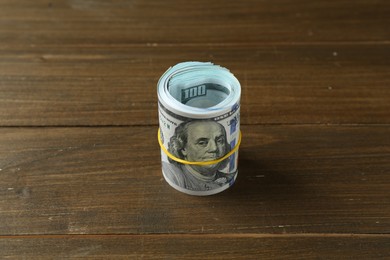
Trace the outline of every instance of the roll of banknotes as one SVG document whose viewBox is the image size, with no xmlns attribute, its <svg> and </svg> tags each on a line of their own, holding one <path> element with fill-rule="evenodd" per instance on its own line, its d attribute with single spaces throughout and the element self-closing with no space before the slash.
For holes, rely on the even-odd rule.
<svg viewBox="0 0 390 260">
<path fill-rule="evenodd" d="M 157 88 L 158 99 L 159 127 L 158 139 L 161 147 L 162 171 L 165 180 L 174 188 L 187 194 L 203 196 L 218 193 L 230 187 L 237 178 L 238 148 L 241 140 L 240 125 L 240 103 L 241 87 L 239 82 L 233 74 L 227 69 L 209 62 L 182 62 L 168 69 L 159 80 Z"/>
</svg>

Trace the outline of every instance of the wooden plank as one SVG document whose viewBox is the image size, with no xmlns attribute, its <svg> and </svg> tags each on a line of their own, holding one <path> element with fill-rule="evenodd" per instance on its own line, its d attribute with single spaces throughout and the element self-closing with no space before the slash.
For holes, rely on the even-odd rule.
<svg viewBox="0 0 390 260">
<path fill-rule="evenodd" d="M 65 0 L 50 2 L 45 0 L 31 1 L 17 1 L 8 0 L 0 2 L 0 45 L 69 45 L 134 44 L 174 43 L 204 44 L 213 43 L 283 42 L 328 42 L 363 41 L 389 41 L 389 29 L 385 25 L 390 23 L 390 3 L 385 0 L 366 0 L 314 1 L 300 0 L 296 1 L 282 0 L 219 1 L 197 0 L 184 2 L 176 1 L 93 1 Z"/>
<path fill-rule="evenodd" d="M 299 123 L 316 124 L 367 124 L 390 123 L 390 80 L 388 76 L 390 72 L 389 45 L 372 45 L 331 44 L 327 45 L 303 45 L 287 46 L 283 45 L 253 46 L 189 46 L 180 48 L 165 46 L 136 47 L 132 48 L 123 47 L 75 48 L 60 47 L 46 48 L 7 48 L 0 51 L 0 126 L 57 125 L 157 125 L 157 102 L 156 85 L 159 78 L 167 68 L 179 62 L 189 60 L 211 60 L 228 68 L 237 76 L 243 86 L 241 116 L 243 124 L 295 124 Z"/>
<path fill-rule="evenodd" d="M 105 259 L 109 258 L 122 259 L 177 259 L 298 259 L 384 259 L 390 257 L 390 236 L 336 235 L 332 236 L 316 235 L 280 235 L 276 236 L 262 235 L 180 235 L 133 235 L 131 236 L 61 236 L 55 237 L 51 236 L 0 238 L 0 256 L 4 258 L 16 258 L 40 259 L 93 257 L 95 259 Z"/>
<path fill-rule="evenodd" d="M 352 258 L 371 259 L 390 258 L 390 104 L 389 73 L 390 3 L 384 0 L 296 1 L 281 0 L 215 1 L 151 1 L 2 0 L 0 7 L 0 258 L 24 258 L 33 259 L 74 258 L 199 259 Z M 244 139 L 240 152 L 240 170 L 237 182 L 232 188 L 218 195 L 202 198 L 184 195 L 169 187 L 162 178 L 159 151 L 156 140 L 157 111 L 156 82 L 167 67 L 184 60 L 209 60 L 227 67 L 235 73 L 243 85 L 242 116 Z"/>
<path fill-rule="evenodd" d="M 389 126 L 244 126 L 238 180 L 232 188 L 218 195 L 201 198 L 185 195 L 173 189 L 162 179 L 159 150 L 155 138 L 157 128 L 143 127 L 27 128 L 0 128 L 0 206 L 1 212 L 0 235 L 46 234 L 118 234 L 173 233 L 337 233 L 390 233 L 390 151 Z"/>
</svg>

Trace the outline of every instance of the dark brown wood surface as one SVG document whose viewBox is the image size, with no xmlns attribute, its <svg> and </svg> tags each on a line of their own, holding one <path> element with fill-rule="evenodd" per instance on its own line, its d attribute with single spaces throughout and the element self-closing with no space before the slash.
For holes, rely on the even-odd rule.
<svg viewBox="0 0 390 260">
<path fill-rule="evenodd" d="M 157 100 L 156 87 L 158 79 L 167 68 L 183 60 L 212 60 L 229 68 L 242 83 L 242 124 L 303 124 L 346 123 L 350 124 L 367 123 L 371 124 L 390 123 L 390 79 L 389 75 L 390 55 L 383 56 L 390 52 L 389 45 L 323 44 L 317 45 L 215 46 L 211 47 L 189 46 L 178 48 L 165 46 L 159 47 L 97 47 L 90 48 L 46 47 L 26 49 L 22 47 L 0 50 L 0 66 L 3 76 L 0 80 L 0 90 L 4 93 L 0 98 L 0 124 L 5 126 L 58 125 L 153 125 L 157 123 Z"/>
<path fill-rule="evenodd" d="M 7 237 L 0 240 L 0 247 L 5 248 L 1 255 L 12 256 L 17 252 L 29 259 L 45 259 L 54 255 L 62 259 L 72 258 L 113 259 L 219 259 L 292 259 L 349 259 L 353 258 L 360 259 L 388 259 L 390 255 L 389 248 L 390 244 L 388 235 L 313 235 L 309 234 L 299 235 L 294 234 L 284 235 L 207 235 L 163 234 L 161 235 L 80 235 L 58 236 L 33 236 Z"/>
<path fill-rule="evenodd" d="M 286 0 L 260 1 L 134 1 L 66 0 L 52 1 L 2 0 L 0 4 L 0 258 L 27 259 L 93 258 L 102 259 L 286 259 L 385 259 L 390 257 L 390 40 L 390 2 L 382 0 L 334 1 L 292 1 Z M 175 191 L 163 180 L 157 139 L 157 106 L 156 83 L 167 67 L 186 60 L 210 61 L 229 68 L 242 83 L 242 105 L 241 112 L 243 140 L 240 150 L 239 175 L 235 185 L 223 193 L 207 197 L 192 197 Z"/>
</svg>

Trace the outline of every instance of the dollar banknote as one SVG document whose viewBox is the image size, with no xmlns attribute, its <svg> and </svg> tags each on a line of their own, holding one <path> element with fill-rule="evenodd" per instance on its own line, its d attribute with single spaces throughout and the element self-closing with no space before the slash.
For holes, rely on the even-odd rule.
<svg viewBox="0 0 390 260">
<path fill-rule="evenodd" d="M 227 69 L 209 62 L 182 62 L 168 69 L 161 77 L 157 85 L 159 121 L 159 139 L 161 147 L 162 171 L 165 180 L 173 187 L 182 192 L 193 195 L 210 195 L 223 191 L 232 185 L 237 177 L 238 151 L 237 146 L 240 139 L 240 100 L 241 90 L 240 83 L 232 73 Z M 191 163 L 193 162 L 207 162 L 201 165 Z M 226 156 L 224 160 L 218 160 Z"/>
</svg>

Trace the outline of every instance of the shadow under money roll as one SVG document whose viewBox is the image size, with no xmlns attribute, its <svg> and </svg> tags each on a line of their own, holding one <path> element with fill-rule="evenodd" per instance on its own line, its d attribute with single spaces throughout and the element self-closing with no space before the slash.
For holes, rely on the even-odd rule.
<svg viewBox="0 0 390 260">
<path fill-rule="evenodd" d="M 238 149 L 241 140 L 240 125 L 240 100 L 241 90 L 240 83 L 232 73 L 227 69 L 209 62 L 182 62 L 168 69 L 161 77 L 157 86 L 159 121 L 159 127 L 158 140 L 161 147 L 162 170 L 165 180 L 174 188 L 187 194 L 200 196 L 216 194 L 230 187 L 237 177 Z"/>
</svg>

